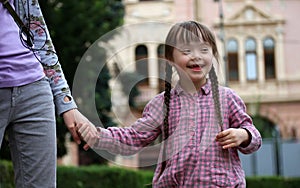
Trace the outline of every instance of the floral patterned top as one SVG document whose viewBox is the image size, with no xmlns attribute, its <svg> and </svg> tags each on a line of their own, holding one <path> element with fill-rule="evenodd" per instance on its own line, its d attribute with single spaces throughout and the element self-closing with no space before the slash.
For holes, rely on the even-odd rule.
<svg viewBox="0 0 300 188">
<path fill-rule="evenodd" d="M 56 110 L 57 114 L 61 115 L 64 112 L 77 107 L 73 99 L 68 85 L 64 75 L 56 53 L 46 24 L 40 8 L 39 4 L 37 0 L 15 0 L 14 5 L 18 14 L 25 24 L 29 24 L 27 18 L 30 17 L 30 29 L 34 36 L 34 48 L 40 58 L 39 62 L 43 65 L 44 72 L 50 83 L 55 102 Z M 63 98 L 67 96 L 72 100 L 66 103 Z"/>
</svg>

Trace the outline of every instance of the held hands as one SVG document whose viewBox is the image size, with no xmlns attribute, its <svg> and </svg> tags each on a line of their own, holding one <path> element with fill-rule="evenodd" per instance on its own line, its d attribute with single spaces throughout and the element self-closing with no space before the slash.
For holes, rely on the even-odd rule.
<svg viewBox="0 0 300 188">
<path fill-rule="evenodd" d="M 77 109 L 74 109 L 64 112 L 62 116 L 64 120 L 65 124 L 72 136 L 74 140 L 77 144 L 80 144 L 81 142 L 80 138 L 77 132 L 76 131 L 76 119 L 78 118 L 75 118 L 75 114 L 80 113 Z"/>
<path fill-rule="evenodd" d="M 78 132 L 83 140 L 87 143 L 83 148 L 86 150 L 90 147 L 93 147 L 99 138 L 99 133 L 96 127 L 90 122 L 81 122 L 83 123 L 78 123 L 76 127 Z"/>
<path fill-rule="evenodd" d="M 64 120 L 65 124 L 66 125 L 74 140 L 77 144 L 80 144 L 81 142 L 80 136 L 77 131 L 77 129 L 76 127 L 80 124 L 89 124 L 90 122 L 89 120 L 76 109 L 74 109 L 64 112 L 62 116 Z M 88 144 L 85 144 L 84 147 L 85 151 L 86 150 L 89 148 Z"/>
<path fill-rule="evenodd" d="M 250 142 L 251 141 L 250 136 L 247 130 L 240 128 L 230 128 L 228 129 L 223 131 L 219 133 L 216 137 L 216 141 L 221 145 L 223 149 L 227 149 L 229 148 L 241 146 L 244 147 L 248 146 Z"/>
</svg>

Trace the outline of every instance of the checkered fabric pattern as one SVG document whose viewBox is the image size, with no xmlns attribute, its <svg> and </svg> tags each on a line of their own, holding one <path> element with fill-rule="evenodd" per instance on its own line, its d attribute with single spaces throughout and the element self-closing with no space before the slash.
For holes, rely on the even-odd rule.
<svg viewBox="0 0 300 188">
<path fill-rule="evenodd" d="M 251 143 L 246 147 L 238 147 L 225 150 L 215 141 L 215 137 L 220 131 L 215 114 L 210 82 L 208 81 L 199 92 L 193 94 L 187 93 L 177 84 L 175 88 L 171 90 L 171 95 L 169 119 L 169 136 L 166 147 L 166 167 L 160 176 L 161 161 L 158 161 L 153 180 L 153 187 L 161 188 L 172 187 L 245 187 L 245 175 L 238 154 L 238 150 L 244 154 L 255 152 L 261 145 L 261 138 L 260 134 L 253 124 L 251 118 L 247 115 L 245 104 L 237 94 L 232 90 L 228 88 L 220 86 L 220 100 L 224 124 L 224 128 L 244 128 L 251 134 Z M 109 152 L 127 155 L 131 155 L 148 146 L 162 133 L 163 127 L 163 92 L 149 102 L 145 107 L 142 118 L 138 119 L 132 126 L 123 128 L 112 127 L 107 129 L 98 128 L 100 139 L 95 148 L 108 150 Z"/>
</svg>

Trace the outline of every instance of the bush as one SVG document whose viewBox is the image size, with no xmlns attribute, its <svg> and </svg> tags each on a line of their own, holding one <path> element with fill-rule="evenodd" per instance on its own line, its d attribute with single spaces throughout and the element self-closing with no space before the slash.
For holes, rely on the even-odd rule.
<svg viewBox="0 0 300 188">
<path fill-rule="evenodd" d="M 57 187 L 84 188 L 99 188 L 97 187 L 106 188 L 125 188 L 129 187 L 133 188 L 152 187 L 151 185 L 153 174 L 153 172 L 147 171 L 142 171 L 132 170 L 121 168 L 116 167 L 100 166 L 73 167 L 59 166 L 57 170 Z M 300 177 L 291 178 L 283 177 L 246 177 L 247 184 L 247 188 L 298 188 L 300 184 Z M 14 188 L 13 177 L 13 170 L 11 162 L 5 161 L 0 161 L 0 188 Z"/>
<path fill-rule="evenodd" d="M 289 178 L 285 177 L 280 177 L 272 176 L 270 177 L 247 177 L 246 180 L 247 184 L 247 188 L 257 188 L 255 187 L 264 188 L 295 188 L 299 187 L 300 183 L 300 177 Z"/>
<path fill-rule="evenodd" d="M 14 177 L 12 163 L 9 161 L 4 161 L 0 160 L 0 188 L 13 188 L 14 186 Z"/>
<path fill-rule="evenodd" d="M 76 167 L 71 167 L 59 166 L 57 172 L 57 187 L 63 187 L 82 188 L 80 187 L 89 188 L 94 188 L 98 187 L 105 188 L 112 188 L 112 187 L 116 188 L 139 187 L 143 187 L 146 182 L 145 181 L 142 174 L 138 171 L 131 170 L 122 168 L 103 166 L 98 166 Z"/>
</svg>

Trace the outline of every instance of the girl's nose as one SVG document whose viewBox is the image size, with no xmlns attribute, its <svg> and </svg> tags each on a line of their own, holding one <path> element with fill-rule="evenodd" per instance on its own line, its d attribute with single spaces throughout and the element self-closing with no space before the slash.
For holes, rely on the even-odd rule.
<svg viewBox="0 0 300 188">
<path fill-rule="evenodd" d="M 198 51 L 193 51 L 192 53 L 191 51 L 190 58 L 193 60 L 197 60 L 202 59 L 202 56 L 200 52 Z"/>
</svg>

